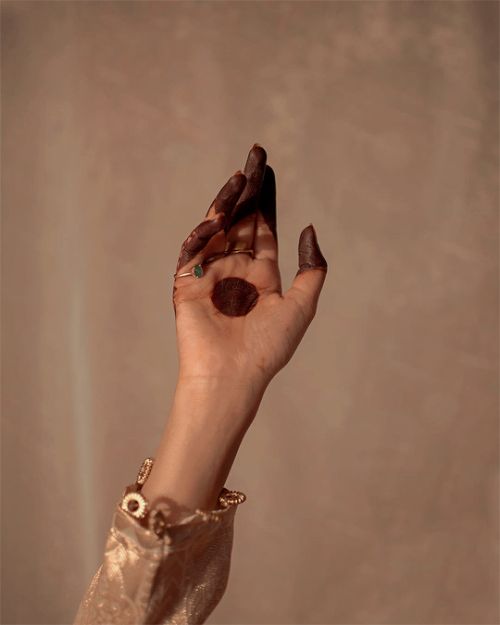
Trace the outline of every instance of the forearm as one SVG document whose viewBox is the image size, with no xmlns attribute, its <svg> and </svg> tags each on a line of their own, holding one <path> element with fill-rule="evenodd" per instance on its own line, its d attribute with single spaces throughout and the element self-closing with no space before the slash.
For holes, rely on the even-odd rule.
<svg viewBox="0 0 500 625">
<path fill-rule="evenodd" d="M 180 378 L 177 384 L 169 416 L 156 454 L 154 467 L 142 491 L 147 500 L 152 502 L 158 497 L 169 497 L 178 503 L 192 509 L 199 508 L 209 510 L 216 507 L 218 494 L 224 485 L 243 437 L 258 410 L 265 388 L 263 384 L 253 384 L 246 380 L 239 381 L 230 377 L 208 377 Z"/>
</svg>

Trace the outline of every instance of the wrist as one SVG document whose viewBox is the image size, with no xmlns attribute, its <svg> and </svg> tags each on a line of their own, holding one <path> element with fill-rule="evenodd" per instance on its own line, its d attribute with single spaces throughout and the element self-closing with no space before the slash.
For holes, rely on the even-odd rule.
<svg viewBox="0 0 500 625">
<path fill-rule="evenodd" d="M 262 399 L 266 386 L 263 382 L 235 375 L 184 375 L 179 375 L 175 391 L 173 405 L 170 417 L 174 420 L 179 413 L 180 419 L 185 412 L 189 412 L 193 418 L 206 425 L 219 423 L 223 423 L 227 427 L 231 424 L 233 429 L 246 429 L 255 415 Z"/>
<path fill-rule="evenodd" d="M 153 499 L 158 496 L 169 496 L 181 504 L 193 508 L 210 509 L 216 504 L 218 495 L 224 485 L 242 439 L 258 409 L 265 387 L 235 378 L 208 375 L 200 376 L 179 377 L 174 396 L 172 407 L 156 457 L 155 465 L 143 490 L 147 498 Z"/>
</svg>

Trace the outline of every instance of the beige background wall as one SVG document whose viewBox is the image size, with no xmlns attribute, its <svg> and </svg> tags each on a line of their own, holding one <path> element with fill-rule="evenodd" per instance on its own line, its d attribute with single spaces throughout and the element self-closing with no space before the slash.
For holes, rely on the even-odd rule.
<svg viewBox="0 0 500 625">
<path fill-rule="evenodd" d="M 238 514 L 230 585 L 212 623 L 498 624 L 498 432 L 497 147 L 498 4 L 494 2 L 33 2 L 2 2 L 3 126 L 3 568 L 3 623 L 68 623 L 99 560 L 114 504 L 140 463 L 157 446 L 176 377 L 174 320 L 170 302 L 171 281 L 180 243 L 203 215 L 216 190 L 243 161 L 254 140 L 264 144 L 278 176 L 280 255 L 284 285 L 295 274 L 297 233 L 312 220 L 331 267 L 316 320 L 291 364 L 276 378 L 241 449 L 228 483 L 249 495 Z"/>
</svg>

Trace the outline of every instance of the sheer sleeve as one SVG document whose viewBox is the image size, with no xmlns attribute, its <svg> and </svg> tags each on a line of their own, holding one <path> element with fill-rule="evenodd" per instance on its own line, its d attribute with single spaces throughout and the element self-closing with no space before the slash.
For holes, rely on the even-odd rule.
<svg viewBox="0 0 500 625">
<path fill-rule="evenodd" d="M 233 537 L 233 526 L 236 507 L 246 499 L 244 494 L 223 488 L 219 497 L 219 507 L 211 511 L 190 511 L 164 499 L 155 503 L 144 518 L 139 519 L 130 514 L 122 502 L 116 506 L 106 544 L 102 563 L 93 578 L 80 604 L 74 625 L 116 625 L 152 623 L 177 625 L 203 623 L 219 602 L 225 591 L 229 574 Z M 124 492 L 135 492 L 132 484 Z"/>
</svg>

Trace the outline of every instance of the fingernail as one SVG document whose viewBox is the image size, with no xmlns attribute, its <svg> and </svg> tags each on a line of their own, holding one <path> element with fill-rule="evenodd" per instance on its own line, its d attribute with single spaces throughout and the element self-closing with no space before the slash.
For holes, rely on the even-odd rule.
<svg viewBox="0 0 500 625">
<path fill-rule="evenodd" d="M 318 268 L 327 269 L 328 265 L 320 249 L 317 239 L 316 233 L 313 225 L 311 224 L 302 231 L 300 236 L 298 249 L 299 253 L 299 269 L 298 273 L 309 269 Z"/>
</svg>

